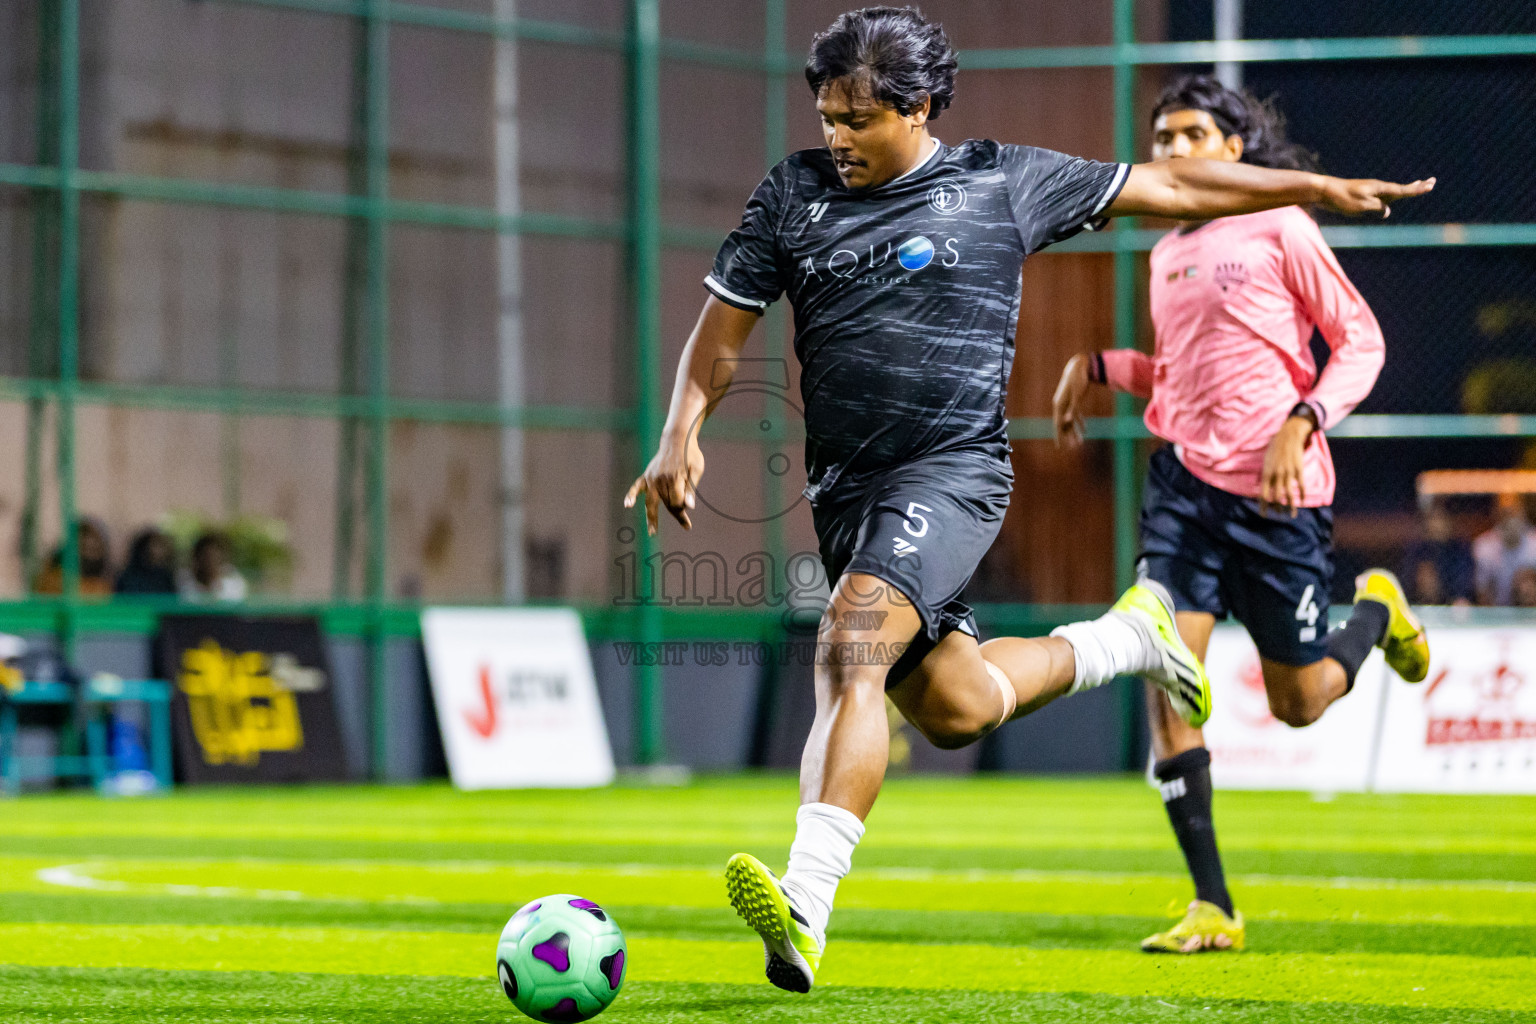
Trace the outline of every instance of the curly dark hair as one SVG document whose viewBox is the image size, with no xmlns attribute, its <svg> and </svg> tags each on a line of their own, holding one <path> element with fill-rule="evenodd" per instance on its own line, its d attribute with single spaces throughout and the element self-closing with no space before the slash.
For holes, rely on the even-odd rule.
<svg viewBox="0 0 1536 1024">
<path fill-rule="evenodd" d="M 1261 100 L 1248 92 L 1231 89 L 1212 76 L 1200 74 L 1181 77 L 1165 89 L 1154 106 L 1150 118 L 1153 125 L 1163 113 L 1181 110 L 1199 110 L 1208 113 L 1224 135 L 1239 135 L 1243 141 L 1242 162 L 1273 168 L 1315 171 L 1320 168 L 1316 153 L 1286 139 L 1286 118 L 1275 105 L 1273 98 Z"/>
<path fill-rule="evenodd" d="M 813 39 L 804 74 L 813 93 L 819 96 L 823 85 L 846 76 L 867 87 L 872 98 L 904 115 L 909 115 L 926 99 L 930 101 L 929 119 L 936 119 L 953 101 L 957 55 L 941 25 L 928 19 L 915 7 L 876 6 L 846 12 Z"/>
</svg>

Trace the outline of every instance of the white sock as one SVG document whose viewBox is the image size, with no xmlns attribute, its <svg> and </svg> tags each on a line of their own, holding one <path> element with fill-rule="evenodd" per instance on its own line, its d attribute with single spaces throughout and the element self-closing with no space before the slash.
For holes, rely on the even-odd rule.
<svg viewBox="0 0 1536 1024">
<path fill-rule="evenodd" d="M 1075 657 L 1074 683 L 1067 693 L 1076 693 L 1102 685 L 1121 674 L 1136 674 L 1161 668 L 1160 658 L 1144 624 L 1132 615 L 1110 611 L 1096 620 L 1073 623 L 1053 629 L 1051 636 L 1066 639 L 1073 648 Z"/>
<path fill-rule="evenodd" d="M 780 882 L 791 902 L 807 919 L 818 941 L 825 943 L 825 934 L 838 884 L 851 868 L 851 858 L 855 847 L 864 833 L 864 826 L 857 816 L 842 808 L 826 803 L 810 803 L 801 806 L 797 813 L 797 832 L 790 851 L 788 869 Z"/>
</svg>

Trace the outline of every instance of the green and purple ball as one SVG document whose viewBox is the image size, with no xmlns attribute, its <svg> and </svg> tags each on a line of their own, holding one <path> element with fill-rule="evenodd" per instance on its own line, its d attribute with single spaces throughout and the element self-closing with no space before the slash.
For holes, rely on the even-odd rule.
<svg viewBox="0 0 1536 1024">
<path fill-rule="evenodd" d="M 504 928 L 497 946 L 497 979 L 504 992 L 519 1010 L 536 1020 L 558 1024 L 588 1020 L 604 1010 L 618 994 L 625 976 L 627 955 L 623 934 L 610 915 L 595 903 L 572 894 L 557 894 L 534 900 L 517 911 Z"/>
</svg>

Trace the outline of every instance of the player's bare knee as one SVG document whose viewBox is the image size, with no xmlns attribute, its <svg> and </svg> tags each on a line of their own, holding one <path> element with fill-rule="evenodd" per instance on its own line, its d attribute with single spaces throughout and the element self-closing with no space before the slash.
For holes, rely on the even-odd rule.
<svg viewBox="0 0 1536 1024">
<path fill-rule="evenodd" d="M 1325 678 L 1319 666 L 1309 666 L 1299 669 L 1266 664 L 1264 674 L 1270 709 L 1276 719 L 1294 728 L 1302 728 L 1317 722 L 1331 703 L 1325 691 Z"/>
<path fill-rule="evenodd" d="M 973 720 L 954 720 L 937 723 L 927 723 L 919 728 L 926 739 L 937 748 L 943 750 L 954 750 L 963 748 L 979 740 L 989 732 L 991 723 L 979 724 Z"/>
<path fill-rule="evenodd" d="M 996 709 L 945 701 L 924 707 L 912 720 L 914 725 L 931 744 L 940 749 L 950 750 L 963 748 L 977 741 L 998 725 Z"/>
<path fill-rule="evenodd" d="M 854 696 L 861 700 L 884 701 L 887 666 L 870 664 L 854 657 L 843 657 L 831 656 L 825 666 L 829 687 L 829 696 L 838 701 Z"/>
<path fill-rule="evenodd" d="M 1325 702 L 1308 693 L 1292 694 L 1279 694 L 1271 693 L 1269 700 L 1271 712 L 1276 719 L 1293 728 L 1301 728 L 1311 725 L 1319 719 L 1327 706 Z"/>
</svg>

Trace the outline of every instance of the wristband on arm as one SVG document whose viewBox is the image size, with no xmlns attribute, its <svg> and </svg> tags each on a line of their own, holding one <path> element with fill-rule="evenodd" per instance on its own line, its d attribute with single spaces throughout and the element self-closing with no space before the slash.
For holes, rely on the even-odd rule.
<svg viewBox="0 0 1536 1024">
<path fill-rule="evenodd" d="M 1090 382 L 1101 385 L 1107 384 L 1107 376 L 1104 358 L 1102 352 L 1096 352 L 1091 354 L 1088 367 L 1088 377 Z"/>
<path fill-rule="evenodd" d="M 1298 403 L 1290 410 L 1289 417 L 1297 417 L 1307 420 L 1312 426 L 1312 434 L 1321 430 L 1324 420 L 1324 413 L 1320 404 L 1309 400 L 1305 400 Z M 1308 439 L 1310 442 L 1310 433 Z"/>
</svg>

